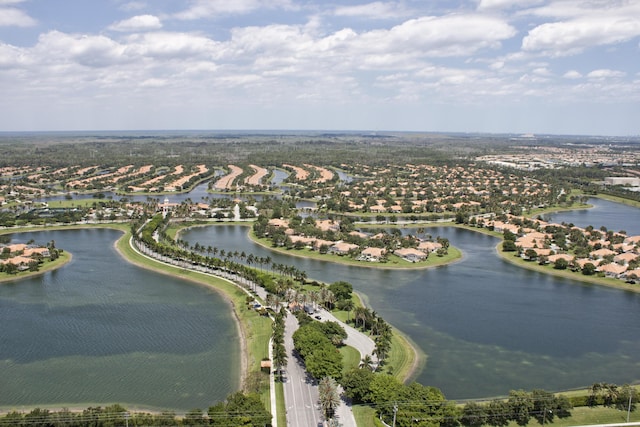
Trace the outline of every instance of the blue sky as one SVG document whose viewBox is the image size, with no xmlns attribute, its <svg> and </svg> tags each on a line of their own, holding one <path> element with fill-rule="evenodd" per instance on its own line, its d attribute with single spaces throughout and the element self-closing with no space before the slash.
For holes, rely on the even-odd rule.
<svg viewBox="0 0 640 427">
<path fill-rule="evenodd" d="M 395 1 L 243 0 L 0 0 L 0 131 L 183 129 L 265 129 L 372 130 L 623 135 L 640 135 L 640 0 L 399 0 Z"/>
</svg>

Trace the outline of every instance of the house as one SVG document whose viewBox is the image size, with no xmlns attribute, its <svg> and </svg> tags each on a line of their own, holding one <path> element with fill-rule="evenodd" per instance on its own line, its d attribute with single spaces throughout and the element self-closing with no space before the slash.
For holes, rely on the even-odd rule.
<svg viewBox="0 0 640 427">
<path fill-rule="evenodd" d="M 601 248 L 590 253 L 590 257 L 593 259 L 602 259 L 607 256 L 614 255 L 616 255 L 616 252 L 606 248 Z"/>
<path fill-rule="evenodd" d="M 553 254 L 555 255 L 550 255 L 549 254 L 548 259 L 550 263 L 556 263 L 559 259 L 563 259 L 569 263 L 570 262 L 574 259 L 574 255 L 564 254 Z"/>
<path fill-rule="evenodd" d="M 430 253 L 435 252 L 439 249 L 442 248 L 442 244 L 441 244 L 437 242 L 427 241 L 423 241 L 418 244 L 417 250 L 418 249 L 426 253 Z"/>
<path fill-rule="evenodd" d="M 319 249 L 323 246 L 327 246 L 325 247 L 329 248 L 335 244 L 335 242 L 321 239 L 316 239 L 313 244 L 313 249 L 316 250 L 321 250 Z"/>
<path fill-rule="evenodd" d="M 350 251 L 355 250 L 359 248 L 358 245 L 345 242 L 341 241 L 339 241 L 332 245 L 329 249 L 330 252 L 339 255 L 345 255 L 349 253 Z"/>
<path fill-rule="evenodd" d="M 615 262 L 622 265 L 627 265 L 631 262 L 635 260 L 636 258 L 640 257 L 638 254 L 630 252 L 627 252 L 614 256 L 614 262 Z"/>
<path fill-rule="evenodd" d="M 50 256 L 50 252 L 48 248 L 40 247 L 29 247 L 24 250 L 23 255 L 26 257 L 30 257 L 35 254 L 38 254 L 43 257 L 48 257 Z"/>
<path fill-rule="evenodd" d="M 0 261 L 3 264 L 11 264 L 17 266 L 18 270 L 23 271 L 28 269 L 31 262 L 35 261 L 31 258 L 23 256 L 16 256 L 14 257 Z"/>
<path fill-rule="evenodd" d="M 274 226 L 277 227 L 281 227 L 288 228 L 289 226 L 289 221 L 285 219 L 275 218 L 273 218 L 268 221 L 268 225 Z"/>
<path fill-rule="evenodd" d="M 627 266 L 623 266 L 615 263 L 611 263 L 599 266 L 597 270 L 601 272 L 604 272 L 607 277 L 613 277 L 617 278 L 627 270 Z"/>
<path fill-rule="evenodd" d="M 361 251 L 361 253 L 358 259 L 364 261 L 377 262 L 386 254 L 386 250 L 384 248 L 368 247 Z"/>
<path fill-rule="evenodd" d="M 328 220 L 316 220 L 315 223 L 316 228 L 317 228 L 323 231 L 338 231 L 340 227 L 339 223 L 336 222 L 332 220 L 326 219 Z"/>
<path fill-rule="evenodd" d="M 418 262 L 426 260 L 428 258 L 428 254 L 420 250 L 413 248 L 404 248 L 400 249 L 394 250 L 394 254 L 409 262 Z"/>
</svg>

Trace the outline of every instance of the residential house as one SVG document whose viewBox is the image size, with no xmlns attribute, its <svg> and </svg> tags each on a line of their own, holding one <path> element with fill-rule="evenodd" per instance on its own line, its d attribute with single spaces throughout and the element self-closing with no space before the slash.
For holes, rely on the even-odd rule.
<svg viewBox="0 0 640 427">
<path fill-rule="evenodd" d="M 404 248 L 400 249 L 395 249 L 394 254 L 410 262 L 418 262 L 426 260 L 428 258 L 428 254 L 420 250 L 413 248 Z"/>
<path fill-rule="evenodd" d="M 358 259 L 363 261 L 376 262 L 380 261 L 381 258 L 386 254 L 386 250 L 384 248 L 368 247 L 361 251 L 361 253 Z"/>
<path fill-rule="evenodd" d="M 334 254 L 341 255 L 345 255 L 349 253 L 350 251 L 355 250 L 359 248 L 358 245 L 345 242 L 341 241 L 334 243 L 331 247 L 330 245 L 329 251 Z"/>
</svg>

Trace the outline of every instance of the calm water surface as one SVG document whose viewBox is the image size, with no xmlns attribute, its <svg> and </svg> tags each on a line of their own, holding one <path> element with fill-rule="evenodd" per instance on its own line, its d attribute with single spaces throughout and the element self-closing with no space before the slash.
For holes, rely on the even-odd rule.
<svg viewBox="0 0 640 427">
<path fill-rule="evenodd" d="M 164 408 L 182 411 L 197 407 L 205 409 L 238 387 L 239 367 L 239 349 L 236 328 L 227 305 L 218 294 L 208 289 L 139 268 L 124 261 L 112 247 L 121 232 L 95 229 L 15 234 L 12 240 L 23 242 L 32 238 L 42 244 L 55 239 L 56 246 L 73 252 L 73 261 L 58 270 L 36 278 L 0 285 L 0 365 L 1 369 L 0 406 L 8 408 L 38 405 L 69 405 L 85 407 L 95 402 L 103 405 L 110 402 L 126 403 L 127 407 Z"/>
<path fill-rule="evenodd" d="M 387 320 L 404 332 L 428 355 L 427 367 L 416 379 L 421 383 L 440 387 L 450 399 L 472 398 L 506 394 L 509 390 L 541 388 L 555 390 L 579 387 L 601 380 L 621 384 L 640 380 L 640 295 L 553 277 L 518 268 L 496 257 L 494 246 L 499 242 L 492 237 L 460 229 L 446 227 L 430 228 L 429 233 L 447 238 L 464 253 L 464 259 L 456 264 L 427 270 L 393 271 L 344 266 L 278 254 L 250 242 L 246 236 L 246 228 L 235 226 L 216 226 L 189 230 L 180 236 L 188 241 L 265 256 L 271 256 L 274 262 L 292 264 L 308 272 L 309 277 L 328 282 L 343 280 L 351 282 L 357 290 L 365 295 L 369 305 Z M 623 217 L 633 221 L 638 218 L 638 210 L 614 204 L 616 211 L 624 210 Z M 634 230 L 633 225 L 620 222 L 616 228 Z M 554 215 L 554 221 L 567 221 L 561 216 L 568 213 Z"/>
<path fill-rule="evenodd" d="M 15 234 L 14 241 L 34 239 L 41 244 L 52 240 L 75 255 L 71 264 L 37 278 L 0 285 L 0 367 L 2 371 L 0 406 L 9 408 L 49 404 L 85 406 L 118 402 L 147 408 L 204 409 L 237 388 L 239 345 L 228 305 L 213 291 L 132 266 L 117 255 L 112 244 L 121 234 L 111 230 L 72 230 Z M 271 257 L 274 262 L 294 264 L 308 272 L 309 277 L 329 282 L 348 280 L 384 318 L 409 335 L 428 356 L 426 368 L 417 378 L 419 382 L 440 387 L 450 399 L 503 395 L 513 388 L 557 390 L 582 386 L 598 381 L 621 383 L 640 381 L 640 295 L 559 279 L 520 269 L 500 260 L 493 252 L 497 239 L 457 228 L 429 228 L 429 234 L 445 237 L 464 252 L 465 258 L 456 264 L 429 270 L 393 271 L 351 267 L 277 254 L 248 241 L 245 227 L 224 225 L 190 230 L 181 237 L 192 242 Z M 597 209 L 554 214 L 551 220 L 606 227 L 638 235 L 638 209 L 596 200 Z M 614 214 L 618 216 L 615 226 L 608 223 Z"/>
</svg>

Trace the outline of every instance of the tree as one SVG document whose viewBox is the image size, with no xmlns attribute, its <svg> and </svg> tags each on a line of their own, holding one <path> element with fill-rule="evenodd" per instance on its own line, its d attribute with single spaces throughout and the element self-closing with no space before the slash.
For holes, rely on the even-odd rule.
<svg viewBox="0 0 640 427">
<path fill-rule="evenodd" d="M 529 393 L 522 390 L 515 391 L 511 390 L 507 401 L 509 406 L 510 418 L 512 420 L 521 426 L 526 426 L 531 418 L 531 413 L 533 409 L 533 402 Z"/>
<path fill-rule="evenodd" d="M 594 275 L 596 271 L 596 267 L 593 263 L 587 262 L 582 268 L 582 274 L 585 275 Z"/>
<path fill-rule="evenodd" d="M 370 369 L 358 369 L 354 368 L 344 374 L 341 383 L 345 391 L 345 395 L 353 400 L 357 403 L 364 402 L 370 391 L 370 385 L 375 374 Z"/>
<path fill-rule="evenodd" d="M 502 248 L 503 252 L 515 252 L 517 249 L 515 242 L 516 241 L 508 240 L 504 240 L 502 244 Z"/>
<path fill-rule="evenodd" d="M 210 425 L 217 426 L 233 427 L 240 426 L 263 426 L 271 422 L 271 416 L 265 409 L 258 394 L 254 393 L 245 394 L 241 392 L 237 392 L 227 397 L 226 402 L 218 404 L 209 408 L 208 413 Z"/>
<path fill-rule="evenodd" d="M 325 417 L 328 420 L 333 418 L 335 410 L 341 403 L 340 396 L 338 392 L 338 386 L 334 378 L 328 377 L 323 377 L 320 381 L 318 386 L 319 402 Z"/>
<path fill-rule="evenodd" d="M 183 420 L 183 424 L 191 426 L 207 425 L 207 421 L 205 419 L 203 415 L 203 411 L 200 409 L 192 409 L 186 413 Z"/>
<path fill-rule="evenodd" d="M 563 270 L 567 269 L 569 264 L 567 260 L 563 258 L 559 258 L 555 261 L 554 265 L 554 269 Z"/>
<path fill-rule="evenodd" d="M 330 343 L 317 348 L 310 354 L 305 357 L 305 364 L 308 372 L 315 378 L 331 377 L 338 380 L 342 377 L 342 354 L 334 347 Z"/>
<path fill-rule="evenodd" d="M 487 423 L 488 419 L 486 407 L 478 404 L 474 402 L 468 402 L 464 407 L 460 419 L 461 424 L 467 427 L 479 427 Z"/>
<path fill-rule="evenodd" d="M 509 404 L 505 401 L 496 399 L 491 401 L 487 406 L 486 411 L 486 423 L 491 426 L 500 427 L 504 427 L 508 426 L 509 422 Z"/>
</svg>

